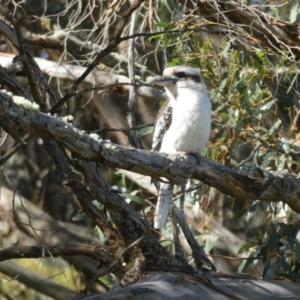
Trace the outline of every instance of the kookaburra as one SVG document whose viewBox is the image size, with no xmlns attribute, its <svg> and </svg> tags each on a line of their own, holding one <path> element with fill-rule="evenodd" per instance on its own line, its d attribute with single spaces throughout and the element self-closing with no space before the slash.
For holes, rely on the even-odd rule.
<svg viewBox="0 0 300 300">
<path fill-rule="evenodd" d="M 183 66 L 175 66 L 164 70 L 163 76 L 155 79 L 154 83 L 165 88 L 169 100 L 161 107 L 156 120 L 153 137 L 152 150 L 167 153 L 181 152 L 192 153 L 199 153 L 206 145 L 210 135 L 211 127 L 211 103 L 207 93 L 207 88 L 201 76 L 199 69 Z M 154 223 L 154 228 L 160 229 L 164 227 L 167 219 L 170 206 L 171 205 L 173 185 L 169 183 L 160 183 Z"/>
</svg>

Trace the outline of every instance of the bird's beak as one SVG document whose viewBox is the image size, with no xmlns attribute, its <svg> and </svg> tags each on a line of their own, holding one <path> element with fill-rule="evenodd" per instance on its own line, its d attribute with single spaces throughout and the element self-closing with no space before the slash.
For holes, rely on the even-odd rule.
<svg viewBox="0 0 300 300">
<path fill-rule="evenodd" d="M 153 80 L 153 84 L 164 87 L 167 87 L 172 85 L 176 85 L 176 84 L 178 80 L 177 78 L 173 77 L 167 77 L 161 76 L 163 77 L 158 77 Z"/>
</svg>

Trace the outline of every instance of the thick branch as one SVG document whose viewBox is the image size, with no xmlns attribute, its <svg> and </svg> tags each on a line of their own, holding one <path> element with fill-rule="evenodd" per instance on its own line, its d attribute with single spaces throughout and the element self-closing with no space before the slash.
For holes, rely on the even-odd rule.
<svg viewBox="0 0 300 300">
<path fill-rule="evenodd" d="M 19 247 L 11 247 L 0 250 L 0 261 L 3 261 L 11 259 L 35 258 L 48 257 L 68 256 L 81 255 L 89 256 L 94 258 L 100 262 L 105 262 L 106 266 L 114 262 L 114 258 L 107 252 L 106 248 L 100 245 L 101 244 L 94 245 L 82 243 L 72 243 L 70 244 L 64 244 L 52 246 L 33 246 L 29 247 L 25 246 Z"/>
<path fill-rule="evenodd" d="M 197 156 L 187 155 L 183 153 L 173 154 L 164 154 L 135 149 L 129 149 L 112 143 L 108 141 L 95 139 L 60 119 L 41 113 L 28 101 L 20 97 L 12 97 L 2 92 L 0 96 L 0 125 L 4 126 L 8 121 L 17 129 L 23 130 L 29 133 L 53 139 L 66 147 L 75 155 L 79 157 L 101 163 L 109 167 L 120 168 L 155 177 L 167 177 L 171 182 L 179 184 L 188 178 L 199 179 L 211 186 L 215 187 L 223 193 L 246 200 L 252 200 L 257 199 L 276 202 L 281 201 L 286 203 L 297 212 L 300 212 L 300 182 L 287 171 L 275 172 L 270 172 L 257 168 L 245 168 L 238 170 L 231 169 L 219 163 Z"/>
<path fill-rule="evenodd" d="M 181 273 L 153 272 L 139 282 L 133 285 L 119 289 L 116 289 L 104 294 L 98 294 L 78 296 L 77 300 L 90 300 L 137 299 L 173 299 L 180 300 L 191 299 L 195 300 L 212 299 L 254 299 L 258 300 L 275 299 L 291 299 L 295 300 L 299 298 L 300 288 L 297 284 L 289 283 L 276 280 L 258 280 L 242 275 L 218 273 L 213 272 L 202 276 L 191 276 Z"/>
</svg>

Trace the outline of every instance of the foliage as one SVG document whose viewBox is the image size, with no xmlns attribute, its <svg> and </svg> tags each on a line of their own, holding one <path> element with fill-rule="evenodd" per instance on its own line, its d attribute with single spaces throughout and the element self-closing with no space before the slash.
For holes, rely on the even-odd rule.
<svg viewBox="0 0 300 300">
<path fill-rule="evenodd" d="M 167 34 L 157 37 L 165 42 L 164 46 L 172 49 L 170 66 L 180 63 L 201 67 L 205 79 L 210 89 L 210 93 L 214 108 L 215 118 L 213 123 L 214 133 L 205 153 L 208 157 L 234 167 L 241 166 L 255 166 L 268 170 L 280 170 L 287 169 L 298 177 L 299 170 L 298 153 L 299 118 L 297 114 L 298 88 L 298 74 L 294 72 L 298 65 L 291 54 L 289 47 L 285 45 L 278 54 L 271 48 L 261 47 L 254 38 L 245 44 L 241 38 L 233 35 L 221 36 L 201 34 L 201 30 L 206 29 L 205 24 L 188 16 L 172 24 L 167 28 L 174 30 L 188 26 L 189 30 L 179 37 Z M 289 212 L 279 208 L 272 210 L 267 206 L 263 207 L 250 205 L 248 209 L 244 209 L 237 215 L 237 219 L 243 219 L 247 227 L 252 227 L 251 222 L 247 221 L 247 215 L 253 215 L 259 210 L 262 220 L 266 218 L 270 221 L 266 224 L 262 224 L 268 238 L 258 239 L 254 236 L 250 237 L 251 242 L 247 242 L 241 249 L 241 253 L 252 248 L 257 250 L 248 253 L 249 257 L 263 257 L 264 269 L 261 275 L 266 278 L 280 276 L 288 277 L 293 280 L 298 280 L 298 268 L 294 269 L 299 248 L 297 243 L 298 223 L 294 222 L 286 224 L 276 217 L 279 209 L 288 216 Z M 295 22 L 299 5 L 295 0 L 290 11 L 290 21 Z M 285 226 L 285 235 L 289 227 L 289 242 L 285 242 L 288 236 L 284 236 L 273 229 Z M 287 7 L 283 4 L 283 8 L 275 6 L 270 7 L 274 12 Z M 277 250 L 279 255 L 274 259 L 272 253 Z M 282 252 L 282 243 L 286 244 Z M 253 222 L 258 221 L 252 216 Z"/>
</svg>

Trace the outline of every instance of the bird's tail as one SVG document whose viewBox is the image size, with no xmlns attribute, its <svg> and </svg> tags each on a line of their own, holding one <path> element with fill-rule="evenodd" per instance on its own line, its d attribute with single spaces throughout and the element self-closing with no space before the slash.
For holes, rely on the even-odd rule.
<svg viewBox="0 0 300 300">
<path fill-rule="evenodd" d="M 164 226 L 165 226 L 169 211 L 172 199 L 172 197 L 173 185 L 168 183 L 161 183 L 159 188 L 157 205 L 154 220 L 154 228 L 161 230 Z"/>
</svg>

